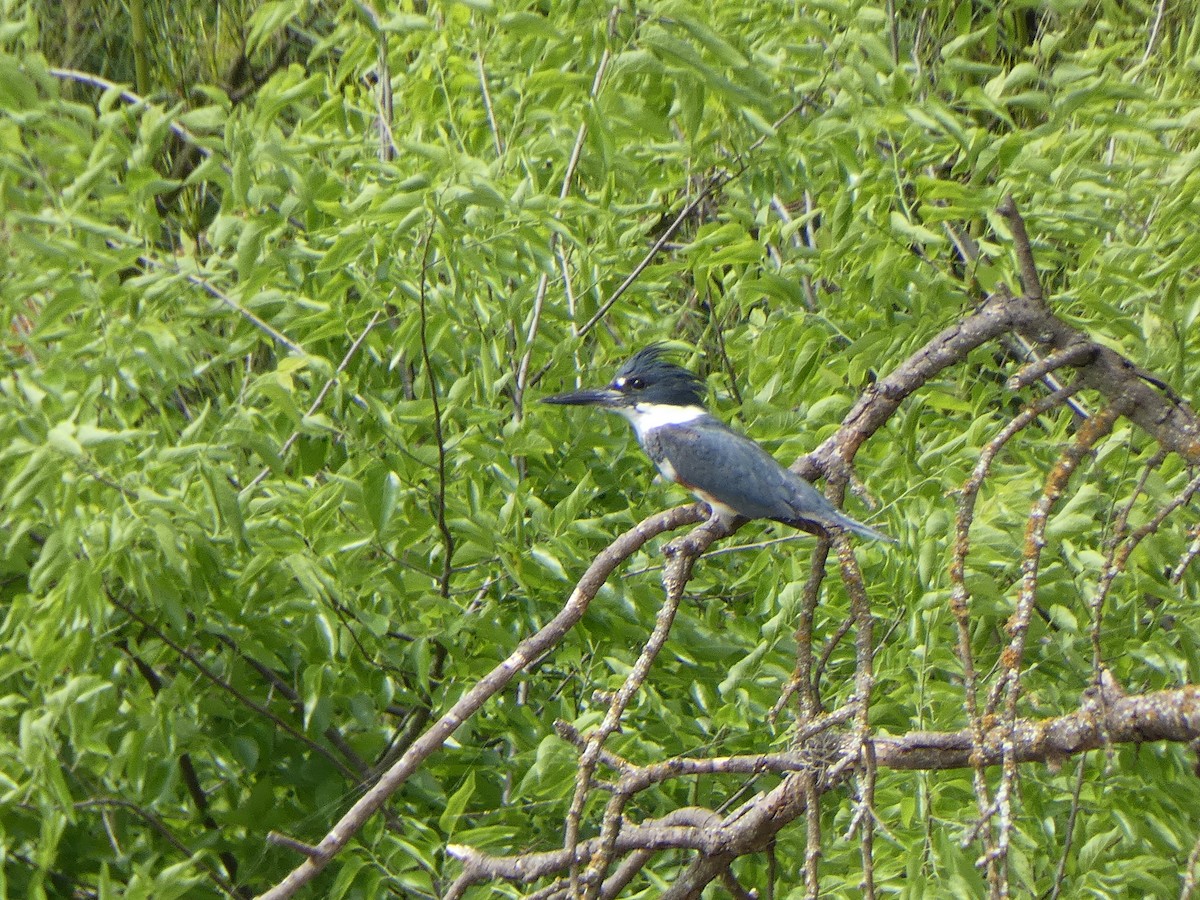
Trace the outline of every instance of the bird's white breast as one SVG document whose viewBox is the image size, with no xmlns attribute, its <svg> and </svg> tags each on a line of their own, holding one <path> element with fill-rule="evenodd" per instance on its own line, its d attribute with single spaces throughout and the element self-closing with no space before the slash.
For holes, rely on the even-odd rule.
<svg viewBox="0 0 1200 900">
<path fill-rule="evenodd" d="M 623 407 L 617 410 L 632 424 L 639 441 L 643 443 L 646 434 L 660 427 L 685 424 L 693 421 L 706 415 L 706 410 L 700 406 L 677 406 L 665 404 L 645 403 L 638 403 L 630 407 Z"/>
</svg>

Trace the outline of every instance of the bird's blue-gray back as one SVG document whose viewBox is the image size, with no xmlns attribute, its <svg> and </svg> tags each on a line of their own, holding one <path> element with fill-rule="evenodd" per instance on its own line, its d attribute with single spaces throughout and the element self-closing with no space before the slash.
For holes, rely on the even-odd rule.
<svg viewBox="0 0 1200 900">
<path fill-rule="evenodd" d="M 700 490 L 746 517 L 792 521 L 801 520 L 825 524 L 844 524 L 844 517 L 815 488 L 783 466 L 753 441 L 709 415 L 685 424 L 651 432 L 646 437 L 646 451 L 655 461 L 666 455 L 680 483 Z"/>
</svg>

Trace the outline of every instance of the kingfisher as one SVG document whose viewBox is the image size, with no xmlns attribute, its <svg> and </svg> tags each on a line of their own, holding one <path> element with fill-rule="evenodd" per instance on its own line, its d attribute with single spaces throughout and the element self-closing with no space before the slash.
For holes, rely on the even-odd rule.
<svg viewBox="0 0 1200 900">
<path fill-rule="evenodd" d="M 836 529 L 844 529 L 862 537 L 894 543 L 894 539 L 842 513 L 806 480 L 782 465 L 759 444 L 710 415 L 705 406 L 705 384 L 696 374 L 666 359 L 667 349 L 661 343 L 644 347 L 620 367 L 608 387 L 573 391 L 542 398 L 545 404 L 595 406 L 618 413 L 630 422 L 641 446 L 665 478 L 684 486 L 710 507 L 710 521 L 726 523 L 736 517 L 774 520 L 810 533 L 829 535 Z"/>
</svg>

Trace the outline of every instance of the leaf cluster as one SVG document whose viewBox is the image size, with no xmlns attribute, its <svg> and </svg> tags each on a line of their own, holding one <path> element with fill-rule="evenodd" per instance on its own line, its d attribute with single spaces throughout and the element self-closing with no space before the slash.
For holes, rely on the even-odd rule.
<svg viewBox="0 0 1200 900">
<path fill-rule="evenodd" d="M 0 1 L 0 844 L 0 888 L 13 896 L 213 896 L 265 889 L 298 862 L 265 833 L 318 838 L 383 762 L 561 606 L 579 572 L 614 534 L 684 495 L 656 481 L 619 422 L 534 406 L 537 395 L 603 379 L 636 346 L 666 338 L 708 379 L 716 410 L 790 461 L 831 436 L 858 394 L 1015 273 L 997 203 L 1012 192 L 1025 210 L 1054 311 L 1191 397 L 1200 393 L 1195 327 L 1200 308 L 1198 28 L 1184 10 L 1111 4 L 691 3 L 504 2 L 147 4 L 143 41 L 126 18 L 143 5 Z M 455 874 L 447 840 L 498 853 L 559 846 L 578 756 L 550 725 L 595 726 L 644 642 L 660 600 L 657 544 L 634 556 L 560 648 L 457 733 L 319 884 L 330 897 L 435 896 Z M 900 538 L 902 550 L 860 553 L 879 624 L 872 725 L 890 733 L 965 725 L 947 567 L 956 496 L 982 449 L 1027 398 L 1007 389 L 1014 348 L 991 344 L 905 404 L 856 459 L 874 508 L 851 498 L 849 509 Z M 795 664 L 795 619 L 812 543 L 757 523 L 699 565 L 667 648 L 607 749 L 640 763 L 679 755 L 759 753 L 788 745 L 789 716 L 770 717 Z M 1193 841 L 1197 785 L 1179 748 L 1149 748 L 1082 759 L 1078 772 L 1024 772 L 1011 859 L 1014 891 L 1173 895 Z M 1050 525 L 1021 709 L 1032 716 L 1073 709 L 1093 670 L 1089 612 L 1107 528 L 1127 502 L 1140 525 L 1189 478 L 1173 456 L 1137 484 L 1156 447 L 1123 421 L 1087 461 Z M 875 881 L 913 897 L 979 894 L 970 773 L 879 774 Z M 1148 689 L 1200 680 L 1196 579 L 1170 580 L 1187 538 L 1179 526 L 1144 541 L 1107 602 L 1101 652 L 1121 683 Z M 1002 453 L 979 501 L 968 568 L 977 668 L 996 665 L 1020 579 L 1020 541 L 1030 505 L 1077 423 L 1066 409 L 1043 419 Z M 863 865 L 847 796 L 825 800 L 821 876 L 830 896 L 855 896 Z M 774 782 L 726 777 L 669 783 L 639 796 L 631 817 L 723 803 Z M 853 691 L 854 652 L 830 642 L 818 688 L 832 707 Z M 779 896 L 799 895 L 805 835 L 793 828 L 777 844 Z M 606 301 L 687 203 L 709 191 L 610 310 Z M 850 615 L 848 597 L 828 588 L 813 629 L 822 642 Z M 662 853 L 633 887 L 658 895 L 687 855 Z M 748 856 L 734 870 L 745 884 L 765 884 L 768 861 Z"/>
</svg>

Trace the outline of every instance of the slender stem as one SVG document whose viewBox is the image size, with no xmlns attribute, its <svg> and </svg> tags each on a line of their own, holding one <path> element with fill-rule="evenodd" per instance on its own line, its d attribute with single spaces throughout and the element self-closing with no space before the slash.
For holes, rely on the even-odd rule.
<svg viewBox="0 0 1200 900">
<path fill-rule="evenodd" d="M 149 93 L 149 71 L 147 55 L 147 31 L 145 13 L 144 0 L 130 0 L 129 7 L 131 26 L 132 45 L 135 67 L 135 84 L 138 92 L 144 96 Z"/>
</svg>

